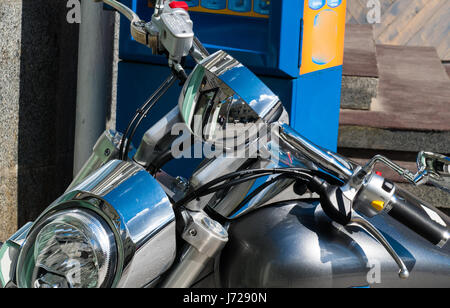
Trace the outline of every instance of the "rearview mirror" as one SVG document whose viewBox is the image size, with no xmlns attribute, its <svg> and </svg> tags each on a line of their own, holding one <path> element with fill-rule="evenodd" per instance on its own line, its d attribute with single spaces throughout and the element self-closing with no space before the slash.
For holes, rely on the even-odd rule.
<svg viewBox="0 0 450 308">
<path fill-rule="evenodd" d="M 418 175 L 416 182 L 418 184 L 422 184 L 429 183 L 437 186 L 449 192 L 450 194 L 450 158 L 443 155 L 430 152 L 420 152 L 417 159 Z"/>
</svg>

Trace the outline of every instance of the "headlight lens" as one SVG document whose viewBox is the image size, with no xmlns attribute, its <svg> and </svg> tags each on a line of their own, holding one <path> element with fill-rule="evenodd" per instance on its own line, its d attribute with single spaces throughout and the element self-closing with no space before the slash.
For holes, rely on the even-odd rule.
<svg viewBox="0 0 450 308">
<path fill-rule="evenodd" d="M 115 270 L 117 252 L 113 233 L 102 219 L 93 213 L 79 210 L 67 210 L 51 216 L 33 232 L 36 236 L 31 236 L 33 243 L 29 245 L 28 249 L 21 254 L 19 262 L 18 279 L 19 287 L 52 288 L 92 288 L 105 286 Z"/>
</svg>

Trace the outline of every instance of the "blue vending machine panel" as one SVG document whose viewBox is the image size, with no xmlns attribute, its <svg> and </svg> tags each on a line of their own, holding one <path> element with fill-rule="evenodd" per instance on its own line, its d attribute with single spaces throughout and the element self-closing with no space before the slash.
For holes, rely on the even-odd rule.
<svg viewBox="0 0 450 308">
<path fill-rule="evenodd" d="M 248 66 L 256 73 L 287 78 L 297 78 L 299 74 L 300 62 L 300 36 L 301 20 L 303 9 L 298 0 L 285 0 L 281 1 L 259 0 L 193 0 L 188 2 L 190 15 L 194 23 L 194 31 L 196 35 L 210 52 L 224 50 L 240 61 Z M 166 64 L 167 61 L 164 56 L 153 56 L 148 48 L 137 43 L 131 38 L 128 19 L 122 17 L 121 21 L 120 46 L 120 58 L 123 60 L 147 63 Z M 144 21 L 150 21 L 153 10 L 146 0 L 121 0 L 122 3 L 132 8 Z"/>
</svg>

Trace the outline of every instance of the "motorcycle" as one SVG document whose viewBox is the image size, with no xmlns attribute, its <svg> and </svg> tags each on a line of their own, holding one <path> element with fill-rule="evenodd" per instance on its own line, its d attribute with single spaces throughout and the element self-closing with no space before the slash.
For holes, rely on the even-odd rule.
<svg viewBox="0 0 450 308">
<path fill-rule="evenodd" d="M 53 202 L 35 221 L 24 226 L 0 247 L 0 286 L 6 288 L 205 287 L 248 287 L 257 288 L 280 287 L 435 287 L 450 286 L 450 269 L 449 218 L 439 210 L 404 191 L 374 171 L 376 163 L 384 163 L 414 185 L 432 184 L 450 193 L 450 158 L 430 152 L 420 152 L 417 160 L 418 170 L 416 174 L 379 155 L 362 166 L 314 144 L 288 126 L 289 117 L 279 98 L 248 69 L 223 50 L 210 55 L 195 35 L 186 5 L 177 1 L 157 0 L 151 21 L 145 22 L 129 8 L 114 0 L 102 0 L 130 19 L 131 34 L 136 41 L 151 48 L 155 54 L 166 54 L 171 74 L 138 111 L 125 132 L 106 131 L 98 140 L 89 159 L 63 195 Z M 202 141 L 215 155 L 206 158 L 188 180 L 165 173 L 162 169 L 166 163 L 174 158 L 173 145 L 180 137 L 171 131 L 180 122 L 189 133 L 183 140 L 187 144 L 194 139 Z M 184 84 L 177 106 L 145 133 L 138 148 L 133 151 L 132 140 L 137 128 L 155 104 L 177 79 Z M 183 60 L 190 55 L 196 67 L 187 76 Z M 246 155 L 234 155 L 238 150 Z"/>
</svg>

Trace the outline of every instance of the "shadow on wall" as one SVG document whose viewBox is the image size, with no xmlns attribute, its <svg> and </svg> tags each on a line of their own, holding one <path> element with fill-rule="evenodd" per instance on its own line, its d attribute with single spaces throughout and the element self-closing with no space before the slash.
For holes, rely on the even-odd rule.
<svg viewBox="0 0 450 308">
<path fill-rule="evenodd" d="M 19 121 L 18 176 L 18 221 L 19 227 L 28 221 L 33 220 L 54 200 L 63 192 L 71 180 L 72 173 L 76 100 L 78 39 L 79 25 L 67 23 L 66 18 L 67 11 L 66 1 L 44 0 L 34 0 L 32 1 L 23 1 L 20 82 Z"/>
</svg>

